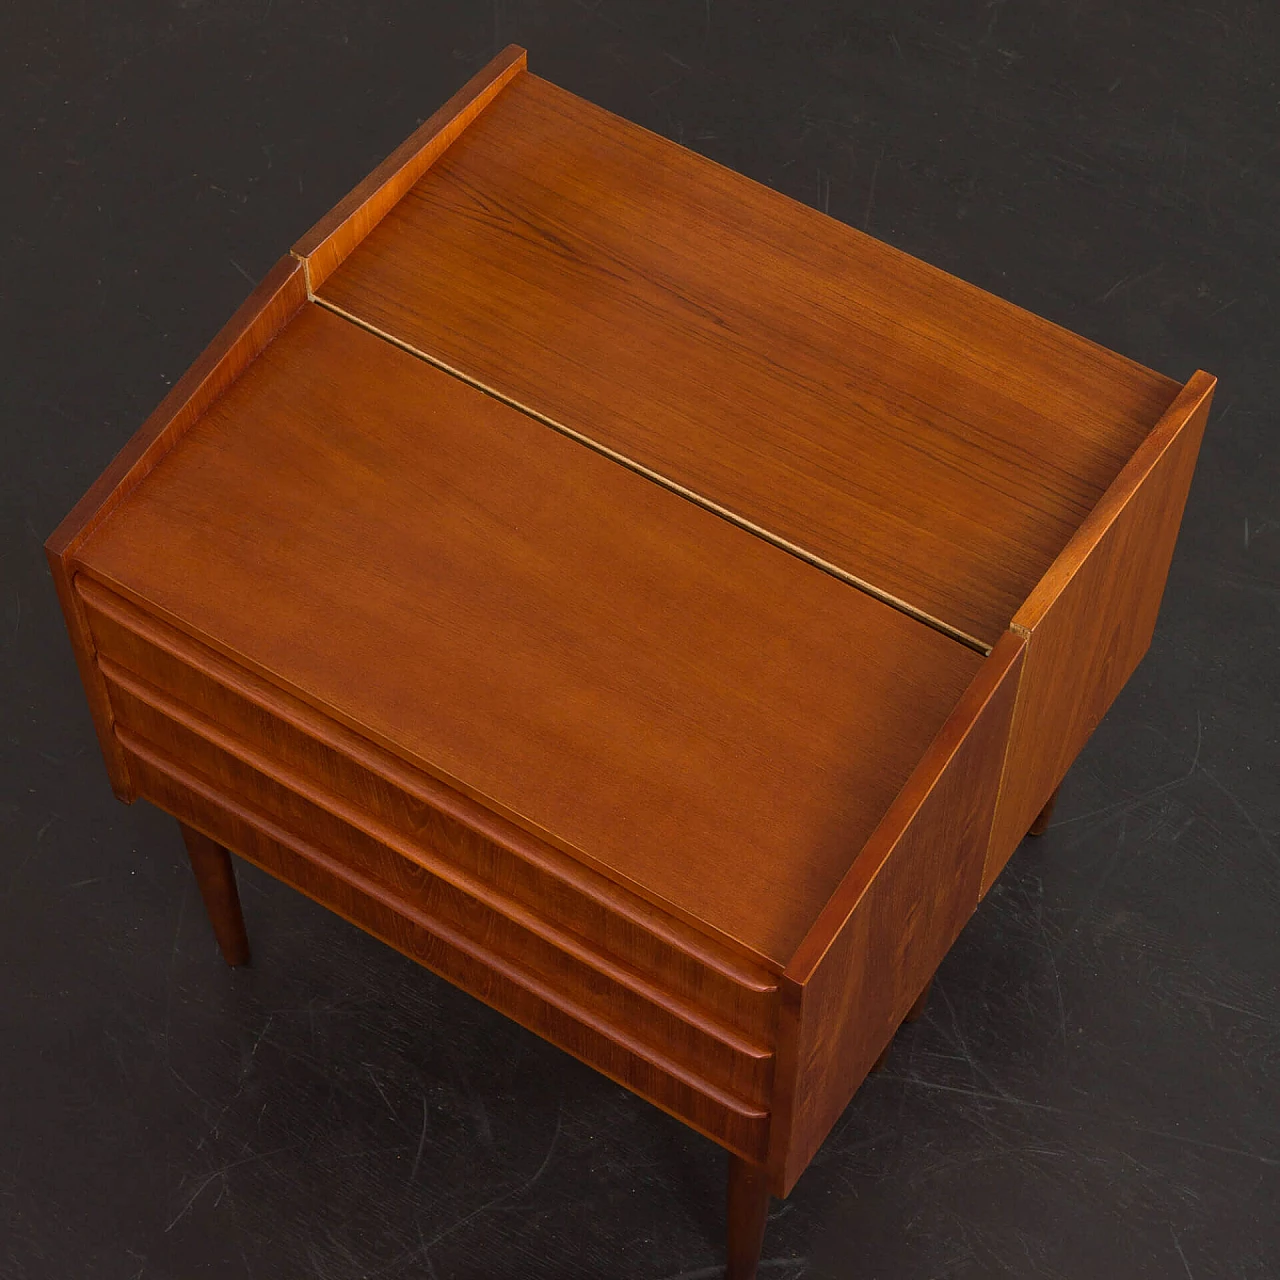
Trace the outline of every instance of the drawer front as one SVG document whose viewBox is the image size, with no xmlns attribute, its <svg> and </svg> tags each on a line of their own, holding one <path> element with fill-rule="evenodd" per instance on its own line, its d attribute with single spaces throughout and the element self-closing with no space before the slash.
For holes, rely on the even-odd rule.
<svg viewBox="0 0 1280 1280">
<path fill-rule="evenodd" d="M 766 1141 L 773 1060 L 774 978 L 694 937 L 692 953 L 681 948 L 685 926 L 576 868 L 557 876 L 559 851 L 540 848 L 523 832 L 511 839 L 504 821 L 480 810 L 468 825 L 472 802 L 340 729 L 326 742 L 309 731 L 317 714 L 154 620 L 83 576 L 77 577 L 108 689 L 115 727 L 141 794 L 344 915 L 508 1015 L 744 1155 L 760 1157 Z"/>
</svg>

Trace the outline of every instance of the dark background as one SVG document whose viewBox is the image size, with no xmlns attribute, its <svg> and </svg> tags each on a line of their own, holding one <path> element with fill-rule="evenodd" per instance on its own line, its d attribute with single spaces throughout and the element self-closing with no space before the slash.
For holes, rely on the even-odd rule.
<svg viewBox="0 0 1280 1280">
<path fill-rule="evenodd" d="M 18 1278 L 713 1277 L 720 1274 L 723 1159 L 719 1149 L 285 888 L 248 869 L 241 879 L 256 966 L 232 974 L 219 961 L 171 820 L 144 806 L 120 807 L 109 793 L 40 543 L 286 246 L 499 48 L 520 41 L 536 73 L 1181 380 L 1200 365 L 1222 378 L 1151 652 L 1069 776 L 1050 834 L 1024 846 L 943 965 L 928 1018 L 900 1036 L 885 1073 L 868 1081 L 768 1229 L 763 1277 L 1274 1277 L 1280 1274 L 1280 698 L 1280 460 L 1276 355 L 1280 20 L 1276 4 L 1219 0 L 728 4 L 723 0 L 497 0 L 491 5 L 217 0 L 97 3 L 11 3 L 0 20 L 3 462 L 0 472 L 3 779 L 0 863 L 0 1277 Z"/>
</svg>

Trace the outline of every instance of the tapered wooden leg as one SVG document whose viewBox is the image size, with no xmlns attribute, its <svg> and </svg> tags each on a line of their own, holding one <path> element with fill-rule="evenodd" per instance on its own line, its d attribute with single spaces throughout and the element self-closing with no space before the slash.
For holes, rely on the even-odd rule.
<svg viewBox="0 0 1280 1280">
<path fill-rule="evenodd" d="M 731 1154 L 728 1177 L 727 1252 L 726 1280 L 756 1280 L 770 1199 L 766 1170 Z"/>
<path fill-rule="evenodd" d="M 1032 836 L 1040 836 L 1045 832 L 1049 825 L 1059 792 L 1060 787 L 1055 789 L 1042 809 L 1028 830 L 1028 834 Z"/>
<path fill-rule="evenodd" d="M 904 1021 L 908 1023 L 913 1023 L 919 1020 L 926 1011 L 933 980 L 931 977 L 905 1016 Z"/>
<path fill-rule="evenodd" d="M 194 873 L 215 936 L 225 960 L 230 967 L 249 963 L 250 953 L 230 854 L 224 847 L 205 835 L 183 824 L 179 824 Z"/>
<path fill-rule="evenodd" d="M 931 977 L 904 1017 L 903 1024 L 912 1023 L 919 1020 L 926 1010 L 933 979 Z M 880 1071 L 885 1066 L 894 1043 L 892 1038 L 869 1070 L 869 1074 Z"/>
</svg>

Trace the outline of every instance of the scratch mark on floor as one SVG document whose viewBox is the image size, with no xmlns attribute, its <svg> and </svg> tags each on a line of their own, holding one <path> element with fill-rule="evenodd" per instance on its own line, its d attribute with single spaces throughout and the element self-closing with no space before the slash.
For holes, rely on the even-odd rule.
<svg viewBox="0 0 1280 1280">
<path fill-rule="evenodd" d="M 429 1249 L 479 1216 L 507 1201 L 521 1196 L 531 1189 L 541 1178 L 550 1164 L 562 1132 L 563 1118 L 562 1109 L 558 1108 L 555 1129 L 546 1153 L 542 1162 L 532 1177 L 521 1186 L 500 1194 L 471 1212 L 440 1232 L 427 1242 L 425 1248 Z"/>
<path fill-rule="evenodd" d="M 724 1265 L 717 1265 L 684 1272 L 663 1278 L 663 1280 L 720 1280 L 726 1273 Z M 808 1258 L 773 1258 L 769 1259 L 761 1259 L 757 1265 L 759 1270 L 774 1270 L 793 1267 L 800 1268 L 800 1274 L 808 1265 Z"/>
<path fill-rule="evenodd" d="M 1200 993 L 1190 992 L 1187 997 L 1199 1003 L 1212 1005 L 1230 1011 L 1239 1013 L 1253 1019 L 1266 1022 L 1275 1022 L 1274 1016 L 1258 1010 L 1220 1000 Z"/>
<path fill-rule="evenodd" d="M 1175 1247 L 1184 1267 L 1188 1280 L 1194 1280 L 1194 1277 L 1183 1250 L 1177 1235 L 1170 1223 L 1170 1231 Z"/>
<path fill-rule="evenodd" d="M 1003 1103 L 1053 1114 L 1065 1114 L 1061 1108 L 1034 1102 L 1009 1095 L 947 1085 L 910 1076 L 897 1076 L 884 1071 L 880 1078 L 887 1081 L 897 1081 L 912 1087 L 957 1094 L 963 1096 Z"/>
<path fill-rule="evenodd" d="M 1275 853 L 1275 847 L 1272 841 L 1271 835 L 1260 826 L 1246 807 L 1213 773 L 1206 769 L 1200 769 L 1204 776 L 1224 795 L 1228 798 L 1244 819 L 1246 823 L 1257 835 L 1269 852 Z"/>
<path fill-rule="evenodd" d="M 1145 272 L 1135 275 L 1124 276 L 1112 286 L 1105 293 L 1095 300 L 1095 305 L 1106 302 L 1119 290 L 1139 283 L 1160 271 L 1164 263 L 1160 263 Z"/>
<path fill-rule="evenodd" d="M 364 1067 L 379 1095 L 382 1099 L 392 1117 L 398 1120 L 398 1115 L 390 1102 L 388 1097 L 374 1073 L 371 1065 L 365 1062 Z"/>
<path fill-rule="evenodd" d="M 422 1098 L 422 1109 L 423 1115 L 421 1132 L 417 1149 L 409 1177 L 409 1183 L 412 1184 L 415 1180 L 425 1145 L 428 1127 L 428 1105 L 425 1094 Z"/>
<path fill-rule="evenodd" d="M 200 1182 L 195 1191 L 190 1197 L 179 1212 L 163 1230 L 166 1234 L 186 1215 L 202 1192 L 220 1176 L 220 1171 L 215 1171 L 207 1176 L 204 1180 Z"/>
<path fill-rule="evenodd" d="M 1201 713 L 1197 710 L 1196 719 L 1197 731 L 1196 744 L 1190 765 L 1185 773 L 1127 799 L 1058 821 L 1053 824 L 1054 828 L 1066 826 L 1085 821 L 1091 818 L 1127 814 L 1152 799 L 1182 787 L 1192 779 L 1199 769 L 1203 735 Z"/>
<path fill-rule="evenodd" d="M 204 1190 L 218 1178 L 223 1178 L 234 1169 L 269 1158 L 277 1154 L 296 1149 L 296 1144 L 290 1144 L 262 1152 L 253 1153 L 240 1159 L 231 1162 L 216 1169 L 203 1179 L 177 1215 L 163 1230 L 167 1233 L 186 1215 Z"/>
<path fill-rule="evenodd" d="M 421 1255 L 426 1268 L 429 1280 L 438 1280 L 438 1276 L 431 1258 L 429 1248 L 424 1238 L 420 1221 L 417 1225 L 418 1236 L 421 1248 Z"/>
<path fill-rule="evenodd" d="M 907 1076 L 895 1076 L 886 1071 L 880 1077 L 885 1080 L 894 1080 L 912 1087 L 955 1094 L 1012 1105 L 1057 1115 L 1072 1114 L 1061 1108 L 1004 1095 L 937 1083 Z M 1280 1158 L 1260 1154 L 1255 1152 L 1154 1129 L 1120 1120 L 1120 1124 L 1134 1132 L 1255 1161 L 1271 1167 L 1280 1167 Z"/>
<path fill-rule="evenodd" d="M 247 1059 L 240 1074 L 240 1080 L 242 1084 L 249 1072 L 261 1044 L 268 1032 L 273 1022 L 274 1014 L 267 1016 L 266 1022 L 254 1041 Z"/>
<path fill-rule="evenodd" d="M 955 1043 L 974 1076 L 982 1078 L 998 1095 L 1001 1091 L 999 1084 L 980 1064 L 969 1048 L 958 1019 L 955 1008 L 943 983 L 935 980 L 933 990 L 946 1006 L 951 1026 L 951 1032 Z"/>
<path fill-rule="evenodd" d="M 190 878 L 184 878 L 182 896 L 180 902 L 172 945 L 168 978 L 166 984 L 166 1004 L 163 1028 L 163 1035 L 166 1062 L 169 1062 L 169 1042 L 173 997 L 173 990 L 181 933 L 190 887 Z"/>
<path fill-rule="evenodd" d="M 1274 522 L 1270 521 L 1264 521 L 1251 530 L 1247 516 L 1244 521 L 1244 541 L 1245 549 L 1248 550 L 1252 542 L 1256 541 L 1266 530 L 1273 527 Z"/>
<path fill-rule="evenodd" d="M 869 185 L 868 199 L 864 215 L 863 227 L 864 231 L 869 231 L 875 199 L 878 171 L 884 156 L 885 148 L 883 143 L 874 165 Z"/>
</svg>

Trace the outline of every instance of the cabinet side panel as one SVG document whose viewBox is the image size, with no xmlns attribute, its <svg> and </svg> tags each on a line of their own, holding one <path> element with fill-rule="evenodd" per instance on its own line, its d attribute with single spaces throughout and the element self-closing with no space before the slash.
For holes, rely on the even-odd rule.
<svg viewBox="0 0 1280 1280">
<path fill-rule="evenodd" d="M 986 892 L 1149 647 L 1212 397 L 1214 379 L 1198 372 L 1175 401 L 1012 622 L 1013 628 L 1027 636 L 1027 651 L 982 889 Z"/>
<path fill-rule="evenodd" d="M 784 978 L 770 1162 L 774 1193 L 787 1194 L 922 990 L 976 906 L 1024 648 L 1022 638 L 1008 632 L 999 642 L 799 950 Z"/>
</svg>

